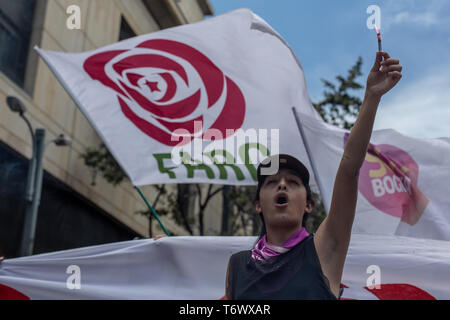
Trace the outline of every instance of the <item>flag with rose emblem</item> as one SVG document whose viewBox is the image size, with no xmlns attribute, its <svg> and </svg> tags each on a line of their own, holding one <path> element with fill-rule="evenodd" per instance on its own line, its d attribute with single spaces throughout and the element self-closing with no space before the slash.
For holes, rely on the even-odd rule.
<svg viewBox="0 0 450 320">
<path fill-rule="evenodd" d="M 269 154 L 288 153 L 299 158 L 309 165 L 291 110 L 293 105 L 303 113 L 319 119 L 309 99 L 302 67 L 288 45 L 265 21 L 246 8 L 200 22 L 176 27 L 132 38 L 95 50 L 82 53 L 65 53 L 36 49 L 99 135 L 131 180 L 134 185 L 165 183 L 188 183 L 195 182 L 250 185 L 256 182 L 256 164 Z"/>
</svg>

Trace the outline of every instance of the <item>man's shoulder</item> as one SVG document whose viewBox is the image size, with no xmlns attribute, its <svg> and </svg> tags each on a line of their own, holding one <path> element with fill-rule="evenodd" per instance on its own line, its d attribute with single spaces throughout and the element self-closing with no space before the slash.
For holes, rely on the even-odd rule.
<svg viewBox="0 0 450 320">
<path fill-rule="evenodd" d="M 232 254 L 231 257 L 238 257 L 247 255 L 251 254 L 251 250 L 241 250 L 243 251 L 239 251 Z"/>
<path fill-rule="evenodd" d="M 251 256 L 251 250 L 245 250 L 237 252 L 236 252 L 231 255 L 229 260 L 230 262 L 237 261 L 243 259 L 245 259 Z"/>
</svg>

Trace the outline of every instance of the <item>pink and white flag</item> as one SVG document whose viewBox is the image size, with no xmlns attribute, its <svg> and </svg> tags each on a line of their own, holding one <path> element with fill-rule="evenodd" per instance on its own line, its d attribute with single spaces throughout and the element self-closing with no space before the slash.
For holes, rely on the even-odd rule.
<svg viewBox="0 0 450 320">
<path fill-rule="evenodd" d="M 392 129 L 373 131 L 366 158 L 360 170 L 358 186 L 359 193 L 352 233 L 395 235 L 442 240 L 450 240 L 450 199 L 448 195 L 450 175 L 450 139 L 445 138 L 435 139 L 419 139 L 406 136 Z M 349 132 L 316 120 L 306 115 L 302 115 L 301 120 L 311 151 L 312 160 L 316 165 L 320 181 L 323 187 L 323 195 L 326 206 L 330 205 L 336 174 L 348 136 Z"/>
</svg>

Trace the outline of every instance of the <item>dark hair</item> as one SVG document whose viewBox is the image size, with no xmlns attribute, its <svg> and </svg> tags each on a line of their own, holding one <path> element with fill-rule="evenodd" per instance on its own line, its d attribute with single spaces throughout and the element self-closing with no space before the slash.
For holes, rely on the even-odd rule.
<svg viewBox="0 0 450 320">
<path fill-rule="evenodd" d="M 261 213 L 259 213 L 261 221 L 261 223 L 260 232 L 256 241 L 254 245 L 267 233 L 265 222 L 262 211 Z M 309 201 L 312 205 L 313 206 L 315 205 L 314 201 L 312 197 L 312 193 L 309 184 L 305 184 L 305 188 L 307 192 L 307 202 Z M 305 227 L 308 216 L 309 215 L 305 212 L 302 219 L 302 227 Z M 258 193 L 254 199 L 259 200 L 259 194 Z M 258 188 L 257 192 L 259 193 L 260 190 Z"/>
</svg>

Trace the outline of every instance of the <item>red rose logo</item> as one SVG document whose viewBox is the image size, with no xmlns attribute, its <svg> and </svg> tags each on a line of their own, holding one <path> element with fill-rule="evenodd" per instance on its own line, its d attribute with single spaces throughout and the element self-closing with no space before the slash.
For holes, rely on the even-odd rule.
<svg viewBox="0 0 450 320">
<path fill-rule="evenodd" d="M 245 110 L 245 100 L 240 90 L 235 83 L 222 72 L 212 61 L 199 51 L 185 44 L 170 40 L 157 39 L 144 41 L 134 48 L 127 50 L 106 51 L 93 55 L 86 59 L 83 66 L 92 79 L 100 81 L 104 85 L 115 91 L 123 114 L 145 134 L 165 145 L 173 146 L 182 144 L 177 140 L 172 141 L 171 136 L 177 134 L 176 130 L 183 130 L 183 144 L 188 142 L 195 137 L 207 140 L 224 139 L 240 128 L 244 120 Z"/>
</svg>

